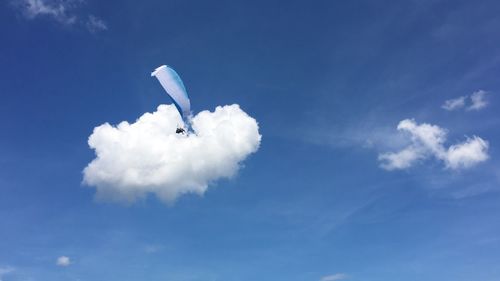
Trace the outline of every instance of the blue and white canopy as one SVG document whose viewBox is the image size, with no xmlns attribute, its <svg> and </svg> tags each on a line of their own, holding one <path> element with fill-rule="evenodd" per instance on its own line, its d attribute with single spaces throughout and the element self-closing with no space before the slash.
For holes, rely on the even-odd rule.
<svg viewBox="0 0 500 281">
<path fill-rule="evenodd" d="M 151 74 L 151 76 L 155 76 L 172 100 L 177 109 L 184 120 L 191 115 L 190 105 L 190 101 L 183 83 L 179 75 L 171 68 L 165 65 L 162 65 L 154 70 Z"/>
</svg>

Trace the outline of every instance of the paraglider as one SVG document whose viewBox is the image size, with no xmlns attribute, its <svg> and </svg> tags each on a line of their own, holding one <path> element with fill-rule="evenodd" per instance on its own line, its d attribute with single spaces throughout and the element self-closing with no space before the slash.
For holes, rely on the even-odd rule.
<svg viewBox="0 0 500 281">
<path fill-rule="evenodd" d="M 171 68 L 165 65 L 162 65 L 154 70 L 151 74 L 152 78 L 154 75 L 158 80 L 171 99 L 178 111 L 185 124 L 189 124 L 186 122 L 191 115 L 190 105 L 190 101 L 187 92 L 183 83 L 179 75 Z M 184 128 L 180 127 L 176 129 L 176 133 L 180 133 L 184 134 L 185 132 Z"/>
</svg>

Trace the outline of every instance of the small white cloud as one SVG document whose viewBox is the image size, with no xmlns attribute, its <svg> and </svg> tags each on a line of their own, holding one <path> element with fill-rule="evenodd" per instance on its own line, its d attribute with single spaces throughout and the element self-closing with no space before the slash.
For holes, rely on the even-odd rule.
<svg viewBox="0 0 500 281">
<path fill-rule="evenodd" d="M 408 168 L 414 164 L 419 159 L 423 158 L 423 153 L 417 148 L 413 146 L 410 146 L 400 151 L 395 153 L 384 153 L 379 155 L 377 159 L 381 162 L 380 166 L 387 170 L 404 169 Z"/>
<path fill-rule="evenodd" d="M 469 96 L 462 96 L 454 99 L 446 100 L 442 107 L 444 109 L 450 111 L 456 110 L 464 108 L 468 111 L 476 110 L 480 110 L 488 105 L 486 98 L 487 92 L 483 90 L 479 90 L 474 92 Z M 470 104 L 467 102 L 470 97 Z"/>
<path fill-rule="evenodd" d="M 380 154 L 378 158 L 380 162 L 380 166 L 386 170 L 405 169 L 410 167 L 419 160 L 423 160 L 428 158 L 433 157 L 444 162 L 447 168 L 454 169 L 468 168 L 473 166 L 488 159 L 488 142 L 476 136 L 472 137 L 461 143 L 453 145 L 446 149 L 444 145 L 446 138 L 446 130 L 434 125 L 424 123 L 418 125 L 414 120 L 406 119 L 399 123 L 398 130 L 409 133 L 412 143 L 405 148 L 398 152 L 392 152 Z"/>
<path fill-rule="evenodd" d="M 8 266 L 6 267 L 0 267 L 0 281 L 4 280 L 3 279 L 3 275 L 4 276 L 11 273 L 15 271 L 15 268 Z"/>
<path fill-rule="evenodd" d="M 60 266 L 65 267 L 69 266 L 71 263 L 71 261 L 69 257 L 65 256 L 61 256 L 57 258 L 56 265 Z"/>
<path fill-rule="evenodd" d="M 454 99 L 446 100 L 444 104 L 442 106 L 443 109 L 450 111 L 456 110 L 464 107 L 465 105 L 466 96 L 462 96 Z"/>
<path fill-rule="evenodd" d="M 108 30 L 108 27 L 106 23 L 101 19 L 93 15 L 90 15 L 86 23 L 86 26 L 89 31 L 93 33 L 97 33 L 96 32 Z"/>
<path fill-rule="evenodd" d="M 472 104 L 466 108 L 468 109 L 466 110 L 478 110 L 482 109 L 488 105 L 488 103 L 486 99 L 487 92 L 483 90 L 477 90 L 479 91 L 475 91 L 470 97 Z"/>
<path fill-rule="evenodd" d="M 230 178 L 238 171 L 241 162 L 251 154 L 258 150 L 261 138 L 256 120 L 248 115 L 237 105 L 218 107 L 214 112 L 204 111 L 191 118 L 193 132 L 185 135 L 175 133 L 178 124 L 182 124 L 179 114 L 173 105 L 160 105 L 155 113 L 146 113 L 134 123 L 122 122 L 115 127 L 107 123 L 95 128 L 93 133 L 89 138 L 89 146 L 96 151 L 96 157 L 84 170 L 84 183 L 97 188 L 97 198 L 119 201 L 132 202 L 153 193 L 166 203 L 171 203 L 180 196 L 187 193 L 203 194 L 207 189 L 209 184 L 221 178 Z"/>
<path fill-rule="evenodd" d="M 325 276 L 320 279 L 320 281 L 335 281 L 344 280 L 348 278 L 348 274 L 338 273 L 337 274 L 329 275 Z"/>
</svg>

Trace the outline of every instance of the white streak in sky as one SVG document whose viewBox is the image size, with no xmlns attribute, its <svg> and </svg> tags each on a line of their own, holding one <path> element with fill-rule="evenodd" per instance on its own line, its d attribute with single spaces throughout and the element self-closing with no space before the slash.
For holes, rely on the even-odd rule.
<svg viewBox="0 0 500 281">
<path fill-rule="evenodd" d="M 320 281 L 337 281 L 344 280 L 348 278 L 348 275 L 342 273 L 338 273 L 336 274 L 328 275 L 321 278 Z"/>
</svg>

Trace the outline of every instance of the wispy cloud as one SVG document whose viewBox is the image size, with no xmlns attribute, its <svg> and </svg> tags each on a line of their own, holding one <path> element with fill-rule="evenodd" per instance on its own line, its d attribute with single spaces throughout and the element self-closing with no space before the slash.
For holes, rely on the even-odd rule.
<svg viewBox="0 0 500 281">
<path fill-rule="evenodd" d="M 444 104 L 443 103 L 442 108 L 446 110 L 451 111 L 462 108 L 465 106 L 465 101 L 467 97 L 466 96 L 462 96 L 454 99 L 446 100 Z"/>
<path fill-rule="evenodd" d="M 479 110 L 487 106 L 489 104 L 488 103 L 486 99 L 487 92 L 483 90 L 477 90 L 479 91 L 475 91 L 470 97 L 472 104 L 466 109 L 469 110 Z"/>
<path fill-rule="evenodd" d="M 157 253 L 158 252 L 162 251 L 164 247 L 162 245 L 154 244 L 148 244 L 143 247 L 143 251 L 149 254 Z"/>
<path fill-rule="evenodd" d="M 93 33 L 100 31 L 104 31 L 108 29 L 107 24 L 101 19 L 93 15 L 85 15 L 80 13 L 80 9 L 86 2 L 83 0 L 13 0 L 12 3 L 15 8 L 19 10 L 24 17 L 29 20 L 33 20 L 39 18 L 49 18 L 65 26 L 73 26 L 77 25 L 86 28 Z"/>
<path fill-rule="evenodd" d="M 77 17 L 72 11 L 79 6 L 83 2 L 75 0 L 60 1 L 40 0 L 17 0 L 13 2 L 15 7 L 19 8 L 23 15 L 28 19 L 34 19 L 40 17 L 49 17 L 55 20 L 60 23 L 64 24 L 69 25 L 76 23 Z"/>
<path fill-rule="evenodd" d="M 486 98 L 487 92 L 483 90 L 478 90 L 474 92 L 469 96 L 462 96 L 457 98 L 446 100 L 442 106 L 443 109 L 450 111 L 458 110 L 464 108 L 468 111 L 480 110 L 487 106 L 488 102 Z M 470 98 L 470 103 L 468 102 Z"/>
<path fill-rule="evenodd" d="M 321 281 L 335 281 L 344 280 L 348 278 L 348 275 L 343 273 L 339 273 L 335 274 L 324 276 L 319 280 Z"/>
<path fill-rule="evenodd" d="M 106 23 L 101 19 L 93 15 L 89 15 L 86 25 L 87 28 L 90 32 L 95 33 L 100 31 L 104 31 L 108 30 L 108 27 Z"/>
<path fill-rule="evenodd" d="M 8 266 L 4 267 L 0 267 L 0 281 L 4 281 L 3 276 L 13 272 L 14 270 L 15 272 L 15 268 Z"/>
<path fill-rule="evenodd" d="M 499 190 L 498 183 L 493 183 L 487 182 L 489 183 L 479 183 L 470 185 L 463 188 L 461 188 L 451 193 L 451 197 L 457 199 L 467 198 L 483 194 L 496 191 L 497 193 Z"/>
<path fill-rule="evenodd" d="M 417 124 L 413 119 L 405 119 L 400 122 L 397 129 L 409 134 L 412 143 L 400 151 L 380 154 L 378 158 L 381 163 L 380 166 L 387 170 L 405 169 L 410 167 L 421 160 L 433 157 L 444 162 L 447 168 L 454 169 L 468 168 L 473 166 L 488 159 L 488 150 L 489 146 L 488 142 L 479 137 L 475 136 L 468 138 L 463 142 L 458 144 L 452 145 L 447 148 L 444 145 L 446 139 L 447 131 L 438 126 L 425 123 Z"/>
</svg>

